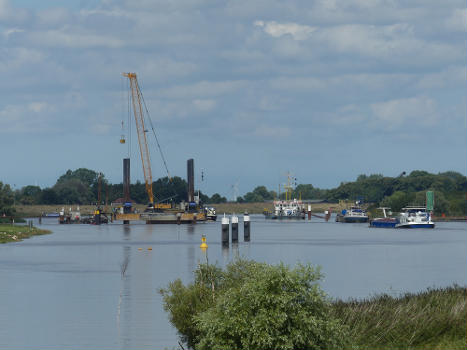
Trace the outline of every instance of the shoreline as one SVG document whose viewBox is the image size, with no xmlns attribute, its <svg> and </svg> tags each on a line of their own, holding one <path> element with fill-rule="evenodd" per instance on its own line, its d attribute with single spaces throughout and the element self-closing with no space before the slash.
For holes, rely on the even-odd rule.
<svg viewBox="0 0 467 350">
<path fill-rule="evenodd" d="M 7 243 L 15 242 L 19 242 L 25 239 L 33 237 L 33 236 L 49 234 L 53 231 L 47 230 L 39 229 L 35 227 L 31 227 L 24 225 L 0 224 L 0 244 Z"/>
<path fill-rule="evenodd" d="M 214 207 L 218 216 L 225 214 L 227 215 L 236 214 L 242 214 L 246 211 L 250 214 L 261 214 L 265 211 L 273 211 L 273 202 L 267 202 L 240 203 L 232 202 L 228 202 L 226 203 L 222 203 L 212 204 L 208 203 L 203 205 L 209 207 Z M 57 204 L 55 205 L 16 205 L 15 207 L 17 216 L 22 218 L 29 217 L 40 217 L 42 214 L 54 212 L 58 212 L 64 207 L 66 212 L 71 207 L 75 211 L 78 205 L 69 205 Z M 310 203 L 312 213 L 324 213 L 324 211 L 331 209 L 331 212 L 336 213 L 343 209 L 340 207 L 339 203 Z M 467 216 L 448 216 L 444 217 L 438 216 L 433 216 L 433 221 L 438 222 L 462 222 L 467 221 Z M 95 209 L 95 205 L 79 205 L 80 209 L 82 215 L 92 215 Z M 134 206 L 139 212 L 143 212 L 145 208 L 145 204 L 137 204 Z M 110 204 L 106 207 L 110 208 Z"/>
</svg>

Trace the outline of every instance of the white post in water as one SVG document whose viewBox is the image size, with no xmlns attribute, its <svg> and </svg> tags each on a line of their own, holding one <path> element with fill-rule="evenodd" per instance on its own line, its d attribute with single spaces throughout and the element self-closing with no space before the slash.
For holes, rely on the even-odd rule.
<svg viewBox="0 0 467 350">
<path fill-rule="evenodd" d="M 224 215 L 224 217 L 222 219 L 222 241 L 222 245 L 224 246 L 228 246 L 229 244 L 229 225 L 230 221 L 228 217 L 225 216 L 225 212 Z"/>
<path fill-rule="evenodd" d="M 245 211 L 243 220 L 244 222 L 244 240 L 245 242 L 249 242 L 250 240 L 250 219 L 249 215 L 247 211 Z"/>
<path fill-rule="evenodd" d="M 308 204 L 308 220 L 311 220 L 311 206 L 312 205 Z"/>
<path fill-rule="evenodd" d="M 232 216 L 232 242 L 238 242 L 238 218 L 234 213 Z"/>
</svg>

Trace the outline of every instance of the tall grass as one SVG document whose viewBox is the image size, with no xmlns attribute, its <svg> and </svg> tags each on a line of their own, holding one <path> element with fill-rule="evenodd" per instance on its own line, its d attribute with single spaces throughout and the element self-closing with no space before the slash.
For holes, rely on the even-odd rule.
<svg viewBox="0 0 467 350">
<path fill-rule="evenodd" d="M 351 300 L 347 302 L 337 301 L 333 303 L 333 314 L 349 327 L 356 349 L 466 349 L 467 341 L 467 288 L 456 286 L 440 289 L 432 289 L 416 294 L 406 294 L 398 298 L 387 295 L 383 295 L 360 301 Z"/>
</svg>

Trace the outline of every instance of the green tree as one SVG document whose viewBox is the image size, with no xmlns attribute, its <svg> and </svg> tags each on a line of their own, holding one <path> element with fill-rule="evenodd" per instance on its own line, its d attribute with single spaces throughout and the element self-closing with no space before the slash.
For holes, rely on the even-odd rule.
<svg viewBox="0 0 467 350">
<path fill-rule="evenodd" d="M 209 200 L 209 203 L 217 204 L 218 203 L 223 203 L 227 202 L 227 199 L 219 194 L 218 193 L 214 193 Z"/>
<path fill-rule="evenodd" d="M 266 187 L 264 186 L 258 186 L 251 192 L 249 192 L 244 195 L 243 200 L 246 202 L 263 202 L 269 200 L 273 200 L 276 195 L 277 194 L 273 191 L 268 191 Z"/>
<path fill-rule="evenodd" d="M 60 183 L 73 179 L 77 179 L 81 181 L 81 182 L 90 186 L 97 183 L 99 175 L 97 172 L 89 169 L 84 168 L 80 168 L 73 171 L 71 170 L 67 170 L 67 171 L 64 175 L 60 176 L 58 180 L 57 179 L 57 184 Z"/>
<path fill-rule="evenodd" d="M 187 192 L 188 186 L 186 181 L 178 176 L 175 176 L 171 178 L 165 177 L 159 178 L 157 181 L 153 182 L 153 190 L 156 202 L 161 201 L 174 200 L 175 202 L 179 202 L 187 199 Z"/>
<path fill-rule="evenodd" d="M 346 330 L 339 321 L 331 316 L 330 303 L 319 286 L 318 281 L 322 276 L 319 270 L 307 265 L 299 265 L 292 269 L 282 264 L 276 266 L 245 260 L 236 260 L 228 265 L 225 271 L 216 267 L 204 264 L 196 270 L 194 283 L 184 286 L 180 280 L 171 283 L 167 289 L 161 291 L 164 299 L 164 307 L 170 314 L 170 319 L 188 345 L 197 349 L 247 349 L 251 350 L 304 349 L 339 349 L 346 345 Z"/>
<path fill-rule="evenodd" d="M 71 179 L 64 180 L 57 183 L 54 187 L 56 194 L 58 203 L 67 204 L 87 204 L 93 202 L 95 202 L 96 198 L 93 194 L 91 188 L 88 184 L 83 182 L 77 178 L 69 178 Z"/>
<path fill-rule="evenodd" d="M 381 201 L 381 206 L 389 207 L 395 212 L 401 211 L 402 208 L 412 203 L 415 198 L 415 194 L 413 193 L 408 193 L 400 191 L 397 191 L 390 196 L 383 199 L 382 203 Z"/>
<path fill-rule="evenodd" d="M 47 188 L 43 190 L 42 191 L 40 198 L 40 203 L 43 204 L 59 204 L 63 203 L 59 201 L 58 198 L 57 192 L 52 188 Z"/>
<path fill-rule="evenodd" d="M 38 204 L 40 201 L 41 194 L 42 192 L 40 187 L 38 186 L 34 186 L 30 185 L 22 188 L 19 192 L 19 201 L 23 204 Z"/>
<path fill-rule="evenodd" d="M 0 181 L 0 215 L 4 215 L 9 216 L 14 214 L 15 210 L 13 207 L 14 201 L 14 194 L 12 190 L 11 189 L 10 185 L 1 183 Z"/>
</svg>

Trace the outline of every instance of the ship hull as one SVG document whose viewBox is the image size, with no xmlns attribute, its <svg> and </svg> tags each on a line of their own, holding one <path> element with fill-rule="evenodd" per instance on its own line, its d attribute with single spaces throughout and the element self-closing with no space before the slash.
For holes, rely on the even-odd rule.
<svg viewBox="0 0 467 350">
<path fill-rule="evenodd" d="M 265 215 L 266 220 L 267 219 L 276 220 L 298 220 L 305 219 L 305 214 L 295 215 L 276 215 L 273 214 L 269 215 Z"/>
<path fill-rule="evenodd" d="M 436 224 L 432 223 L 403 223 L 405 224 L 400 224 L 395 226 L 396 228 L 407 229 L 427 228 L 434 228 Z"/>
<path fill-rule="evenodd" d="M 346 223 L 364 223 L 368 222 L 368 217 L 363 217 L 347 216 L 337 214 L 336 220 L 337 222 Z"/>
<path fill-rule="evenodd" d="M 395 228 L 398 221 L 396 220 L 379 219 L 375 219 L 370 221 L 370 227 L 381 228 Z"/>
</svg>

